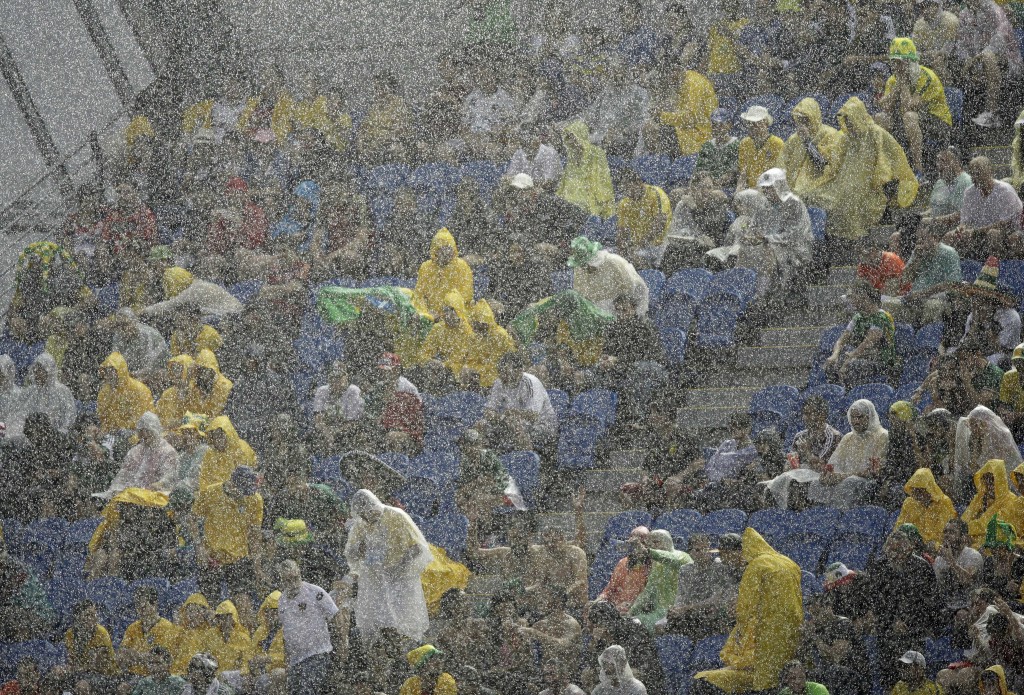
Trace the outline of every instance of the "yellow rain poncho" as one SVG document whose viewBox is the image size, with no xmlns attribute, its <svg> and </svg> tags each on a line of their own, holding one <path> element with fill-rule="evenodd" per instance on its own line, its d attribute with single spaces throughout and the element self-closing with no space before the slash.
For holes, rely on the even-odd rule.
<svg viewBox="0 0 1024 695">
<path fill-rule="evenodd" d="M 90 555 L 101 548 L 108 534 L 116 530 L 120 522 L 120 505 L 131 504 L 144 507 L 165 508 L 169 502 L 168 494 L 139 488 L 126 488 L 111 498 L 101 513 L 102 519 L 91 538 L 88 545 Z"/>
<path fill-rule="evenodd" d="M 467 355 L 467 366 L 479 374 L 481 387 L 490 388 L 498 377 L 497 364 L 503 355 L 516 351 L 516 345 L 505 329 L 498 325 L 490 306 L 484 299 L 473 303 L 470 313 L 471 320 L 475 323 L 484 324 L 488 327 L 486 332 L 474 329 L 474 334 Z"/>
<path fill-rule="evenodd" d="M 172 355 L 195 354 L 204 349 L 216 353 L 223 345 L 223 340 L 217 330 L 208 324 L 204 324 L 193 341 L 177 330 L 172 331 L 170 343 L 170 351 Z"/>
<path fill-rule="evenodd" d="M 252 648 L 251 639 L 249 633 L 241 623 L 235 606 L 232 601 L 226 600 L 218 605 L 215 614 L 218 621 L 220 616 L 227 615 L 231 616 L 233 628 L 226 640 L 218 623 L 215 627 L 213 638 L 213 656 L 219 661 L 218 673 L 226 671 L 240 671 L 248 661 Z"/>
<path fill-rule="evenodd" d="M 117 380 L 115 386 L 105 383 L 101 386 L 97 398 L 97 414 L 101 431 L 105 434 L 119 430 L 134 430 L 142 415 L 153 408 L 153 397 L 151 391 L 145 384 L 131 376 L 126 361 L 120 353 L 115 352 L 110 354 L 102 364 L 100 368 L 113 368 L 117 374 Z"/>
<path fill-rule="evenodd" d="M 426 691 L 434 695 L 456 695 L 458 691 L 457 683 L 452 675 L 443 671 L 436 679 L 431 688 L 430 683 L 424 684 L 421 676 L 415 672 L 432 658 L 442 654 L 437 648 L 428 644 L 419 647 L 409 652 L 406 657 L 407 662 L 414 675 L 406 679 L 399 689 L 399 695 L 423 695 Z"/>
<path fill-rule="evenodd" d="M 606 154 L 604 150 L 590 143 L 588 126 L 581 120 L 577 120 L 563 127 L 562 138 L 567 155 L 563 176 L 557 191 L 557 195 L 567 201 L 582 208 L 591 214 L 604 218 L 612 216 L 615 210 L 615 196 Z"/>
<path fill-rule="evenodd" d="M 1003 666 L 997 664 L 986 668 L 985 671 L 989 671 L 994 673 L 998 676 L 1000 693 L 1002 695 L 1015 695 L 1008 688 L 1005 672 Z M 983 689 L 979 687 L 979 692 L 984 693 Z"/>
<path fill-rule="evenodd" d="M 183 268 L 175 266 L 165 270 L 163 275 L 162 282 L 165 299 L 171 299 L 176 297 L 193 284 L 194 280 L 194 276 L 187 270 Z"/>
<path fill-rule="evenodd" d="M 912 475 L 904 486 L 904 491 L 908 496 L 903 503 L 900 513 L 895 523 L 894 529 L 906 523 L 912 524 L 917 527 L 924 541 L 930 543 L 941 544 L 944 526 L 950 521 L 958 517 L 952 501 L 941 489 L 935 480 L 932 471 L 927 468 L 920 468 Z M 925 490 L 931 498 L 931 505 L 925 506 L 909 495 L 915 489 Z"/>
<path fill-rule="evenodd" d="M 961 517 L 968 525 L 973 547 L 977 548 L 981 546 L 985 538 L 989 521 L 997 513 L 1001 520 L 1014 523 L 1006 518 L 1006 514 L 1014 504 L 1016 497 L 1009 489 L 1005 462 L 997 459 L 991 459 L 976 472 L 973 477 L 976 493 Z M 993 476 L 993 488 L 990 492 L 982 479 L 987 473 Z"/>
<path fill-rule="evenodd" d="M 458 292 L 466 305 L 473 301 L 473 273 L 468 264 L 460 257 L 455 239 L 447 228 L 443 228 L 434 235 L 430 249 L 431 259 L 421 264 L 418 273 L 416 285 L 413 292 L 412 303 L 416 309 L 435 319 L 445 302 L 445 296 L 450 292 Z M 448 247 L 453 249 L 453 259 L 442 267 L 437 261 L 439 248 Z"/>
<path fill-rule="evenodd" d="M 171 672 L 176 675 L 182 675 L 186 672 L 190 660 L 195 654 L 204 652 L 212 653 L 216 643 L 215 629 L 210 623 L 207 617 L 202 618 L 200 624 L 193 626 L 187 626 L 186 613 L 193 612 L 189 607 L 200 607 L 207 616 L 211 607 L 202 593 L 194 593 L 187 598 L 180 608 L 177 624 L 178 630 L 178 643 L 174 655 Z"/>
<path fill-rule="evenodd" d="M 283 142 L 289 134 L 291 126 L 290 106 L 292 102 L 290 95 L 282 94 L 277 100 L 271 113 L 271 122 L 270 126 L 278 143 Z M 260 106 L 260 101 L 253 99 L 240 115 L 238 120 L 239 130 L 244 131 L 248 130 L 250 121 Z"/>
<path fill-rule="evenodd" d="M 687 70 L 680 86 L 676 110 L 661 112 L 659 118 L 661 123 L 675 128 L 681 156 L 696 155 L 703 144 L 711 139 L 711 114 L 720 106 L 712 84 L 704 75 L 692 70 Z"/>
<path fill-rule="evenodd" d="M 133 118 L 125 129 L 124 134 L 125 142 L 129 147 L 133 146 L 138 138 L 143 137 L 155 138 L 155 131 L 149 119 L 143 115 L 138 115 Z"/>
<path fill-rule="evenodd" d="M 854 240 L 864 237 L 870 227 L 878 223 L 884 213 L 887 201 L 884 187 L 891 181 L 897 181 L 896 202 L 900 207 L 908 207 L 914 202 L 918 189 L 918 182 L 907 160 L 904 150 L 890 134 L 874 122 L 862 101 L 852 96 L 839 111 L 838 116 L 841 132 L 837 139 L 833 155 L 822 179 L 822 185 L 804 200 L 807 205 L 821 207 L 828 213 L 829 233 L 842 238 Z"/>
<path fill-rule="evenodd" d="M 275 591 L 268 595 L 261 605 L 257 614 L 258 626 L 252 637 L 252 648 L 250 659 L 262 655 L 268 657 L 270 661 L 267 667 L 268 671 L 286 668 L 283 633 L 279 625 L 272 635 L 268 613 L 272 610 L 276 612 L 281 594 L 281 591 Z M 248 663 L 245 668 L 247 671 Z"/>
<path fill-rule="evenodd" d="M 820 187 L 824 181 L 825 169 L 818 170 L 813 163 L 799 135 L 795 133 L 787 139 L 778 166 L 786 171 L 788 182 L 792 191 L 802 199 Z M 827 162 L 831 159 L 839 137 L 839 131 L 823 123 L 820 105 L 813 98 L 805 98 L 799 102 L 793 110 L 794 117 L 800 116 L 809 120 L 809 128 L 812 135 L 812 144 Z"/>
<path fill-rule="evenodd" d="M 211 434 L 217 430 L 223 431 L 227 440 L 227 444 L 224 451 L 219 451 L 211 445 L 204 457 L 201 465 L 199 477 L 199 489 L 203 490 L 210 486 L 225 482 L 236 468 L 243 465 L 255 468 L 257 464 L 256 456 L 248 443 L 241 439 L 227 416 L 222 415 L 211 420 L 207 426 L 206 433 L 209 443 Z"/>
<path fill-rule="evenodd" d="M 742 543 L 743 557 L 747 565 L 740 582 L 735 625 L 720 655 L 724 668 L 696 673 L 694 677 L 703 679 L 727 693 L 774 689 L 778 686 L 780 669 L 792 658 L 800 642 L 803 617 L 800 568 L 793 561 L 774 550 L 753 528 L 744 530 Z"/>
<path fill-rule="evenodd" d="M 464 565 L 448 557 L 445 550 L 434 545 L 428 544 L 433 556 L 433 560 L 428 565 L 421 575 L 421 583 L 430 616 L 435 616 L 439 610 L 441 597 L 449 590 L 456 588 L 465 590 L 471 575 L 470 570 Z"/>
<path fill-rule="evenodd" d="M 1024 110 L 1018 116 L 1015 122 L 1015 134 L 1011 144 L 1011 154 L 1010 165 L 1011 171 L 1010 182 L 1019 192 L 1024 182 L 1024 148 L 1024 120 Z"/>
<path fill-rule="evenodd" d="M 214 103 L 214 99 L 209 99 L 196 103 L 184 111 L 182 118 L 182 131 L 186 134 L 192 134 L 198 128 L 209 129 L 214 127 L 212 118 Z M 243 113 L 250 113 L 258 107 L 258 100 L 254 98 L 248 98 Z"/>
<path fill-rule="evenodd" d="M 191 377 L 195 362 L 189 355 L 177 355 L 168 361 L 168 369 L 178 371 L 177 375 L 174 379 L 175 382 L 188 382 L 185 386 L 175 385 L 165 389 L 156 403 L 154 413 L 159 417 L 162 427 L 166 430 L 173 429 L 180 425 L 189 407 L 192 396 Z"/>
<path fill-rule="evenodd" d="M 449 292 L 444 299 L 444 307 L 452 309 L 460 320 L 457 326 L 451 326 L 439 315 L 439 321 L 430 330 L 421 348 L 420 361 L 424 362 L 438 357 L 452 373 L 458 376 L 464 367 L 469 366 L 469 355 L 475 337 L 471 327 L 463 298 L 458 292 Z"/>
<path fill-rule="evenodd" d="M 200 349 L 197 354 L 195 361 L 195 368 L 206 368 L 216 372 L 216 377 L 212 387 L 208 393 L 203 391 L 193 380 L 188 410 L 194 413 L 200 413 L 210 418 L 216 418 L 222 414 L 233 386 L 232 382 L 221 374 L 218 362 L 213 352 L 207 349 Z"/>
</svg>

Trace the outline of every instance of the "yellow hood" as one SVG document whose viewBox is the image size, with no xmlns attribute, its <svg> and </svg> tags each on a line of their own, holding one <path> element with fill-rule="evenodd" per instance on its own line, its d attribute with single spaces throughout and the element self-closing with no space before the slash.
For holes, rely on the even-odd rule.
<svg viewBox="0 0 1024 695">
<path fill-rule="evenodd" d="M 183 268 L 179 267 L 171 267 L 164 271 L 163 278 L 163 287 L 166 299 L 171 299 L 177 296 L 194 282 L 194 277 L 190 272 Z"/>
<path fill-rule="evenodd" d="M 125 358 L 118 352 L 112 352 L 100 366 L 105 368 L 110 367 L 114 368 L 116 372 L 120 383 L 132 378 Z"/>
<path fill-rule="evenodd" d="M 210 369 L 214 371 L 219 375 L 220 373 L 219 364 L 215 355 L 210 349 L 202 349 L 196 354 L 195 363 L 196 366 Z"/>
<path fill-rule="evenodd" d="M 218 416 L 210 421 L 207 425 L 205 431 L 207 435 L 216 430 L 220 430 L 224 432 L 227 440 L 229 450 L 238 445 L 242 441 L 228 416 Z"/>
<path fill-rule="evenodd" d="M 766 555 L 778 555 L 779 553 L 771 547 L 769 543 L 753 528 L 747 527 L 742 536 L 742 548 L 743 558 L 748 564 Z"/>
<path fill-rule="evenodd" d="M 473 303 L 470 312 L 470 316 L 473 321 L 479 323 L 487 324 L 493 327 L 497 327 L 497 323 L 493 311 L 486 300 L 481 299 Z"/>
<path fill-rule="evenodd" d="M 937 483 L 931 470 L 927 468 L 918 468 L 903 487 L 906 494 L 910 495 L 913 489 L 920 489 L 924 490 L 929 494 L 934 502 L 946 497 L 946 496 Z"/>
<path fill-rule="evenodd" d="M 976 490 L 979 495 L 984 494 L 982 478 L 985 473 L 992 473 L 994 480 L 995 499 L 998 501 L 1011 494 L 1009 488 L 1005 462 L 997 459 L 990 460 L 974 474 L 973 479 Z"/>
<path fill-rule="evenodd" d="M 997 664 L 986 668 L 985 671 L 990 671 L 996 674 L 999 680 L 1001 695 L 1014 695 L 1008 689 L 1004 668 L 1000 665 Z M 980 685 L 979 690 L 980 692 Z"/>
<path fill-rule="evenodd" d="M 1017 490 L 1018 495 L 1024 496 L 1024 462 L 1012 471 L 1012 478 Z"/>
<path fill-rule="evenodd" d="M 232 623 L 235 629 L 243 628 L 239 618 L 237 610 L 233 602 L 229 600 L 225 600 L 218 605 L 215 611 L 215 616 L 226 615 L 230 615 L 232 618 Z"/>
<path fill-rule="evenodd" d="M 575 141 L 575 144 L 584 150 L 590 147 L 590 136 L 587 124 L 582 120 L 577 119 L 565 126 L 562 130 L 562 137 L 563 143 L 568 151 L 570 141 Z"/>
<path fill-rule="evenodd" d="M 454 237 L 447 228 L 441 228 L 434 236 L 431 242 L 430 249 L 431 260 L 437 263 L 437 253 L 440 248 L 445 247 L 449 247 L 453 249 L 454 253 L 453 259 L 459 257 L 458 247 Z"/>
<path fill-rule="evenodd" d="M 183 608 L 193 605 L 198 605 L 206 608 L 210 608 L 208 601 L 202 593 L 194 593 L 188 597 L 182 605 Z"/>
<path fill-rule="evenodd" d="M 794 116 L 801 116 L 809 120 L 811 133 L 816 133 L 822 124 L 822 116 L 820 106 L 816 100 L 812 98 L 804 98 L 795 106 L 792 112 Z"/>
<path fill-rule="evenodd" d="M 168 366 L 175 364 L 180 365 L 182 369 L 182 377 L 188 379 L 196 363 L 190 355 L 186 354 L 180 354 L 167 361 Z"/>
<path fill-rule="evenodd" d="M 88 544 L 89 553 L 95 552 L 100 546 L 106 534 L 115 529 L 120 521 L 120 505 L 127 504 L 157 508 L 166 508 L 170 500 L 166 493 L 153 491 L 140 488 L 126 488 L 111 498 L 101 513 L 103 519 L 95 531 Z"/>
<path fill-rule="evenodd" d="M 462 295 L 458 292 L 452 291 L 444 295 L 444 307 L 453 309 L 462 321 L 462 328 L 471 330 L 469 322 L 469 318 L 466 307 L 466 303 Z"/>
</svg>

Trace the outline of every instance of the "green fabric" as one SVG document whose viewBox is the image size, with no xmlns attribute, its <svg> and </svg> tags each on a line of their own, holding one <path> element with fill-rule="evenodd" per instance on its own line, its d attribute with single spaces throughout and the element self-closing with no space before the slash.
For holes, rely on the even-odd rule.
<svg viewBox="0 0 1024 695">
<path fill-rule="evenodd" d="M 977 391 L 986 390 L 990 390 L 998 393 L 1001 385 L 1003 375 L 1003 371 L 998 367 L 989 363 L 983 370 L 972 379 L 972 384 Z"/>
<path fill-rule="evenodd" d="M 540 320 L 544 318 L 567 322 L 570 336 L 577 342 L 594 339 L 602 334 L 605 328 L 615 320 L 614 315 L 600 309 L 574 290 L 566 290 L 531 305 L 518 314 L 509 325 L 509 330 L 523 346 L 531 344 L 540 326 Z"/>
<path fill-rule="evenodd" d="M 149 676 L 140 680 L 132 692 L 132 695 L 180 695 L 183 691 L 187 682 L 181 677 L 172 675 L 160 682 L 156 681 L 153 677 Z"/>
<path fill-rule="evenodd" d="M 1004 548 L 1008 550 L 1014 550 L 1016 539 L 1016 533 L 1012 525 L 998 520 L 998 514 L 994 514 L 990 520 L 988 525 L 984 542 L 983 548 L 988 549 Z"/>
<path fill-rule="evenodd" d="M 518 28 L 512 16 L 509 3 L 505 0 L 490 0 L 485 6 L 482 19 L 472 20 L 466 35 L 468 44 L 498 44 L 510 46 L 516 42 L 518 34 Z"/>
<path fill-rule="evenodd" d="M 891 365 L 896 361 L 895 327 L 892 317 L 886 311 L 880 310 L 870 315 L 855 314 L 851 324 L 851 334 L 852 338 L 850 345 L 853 349 L 863 341 L 871 328 L 880 328 L 883 332 L 883 340 L 876 347 L 879 360 L 885 365 Z"/>
<path fill-rule="evenodd" d="M 649 552 L 653 561 L 645 586 L 634 602 L 629 615 L 639 620 L 649 632 L 653 632 L 655 623 L 666 616 L 669 608 L 674 604 L 678 588 L 679 571 L 682 566 L 692 563 L 692 558 L 685 552 L 676 550 L 666 551 L 651 549 Z"/>
<path fill-rule="evenodd" d="M 43 292 L 48 292 L 50 275 L 53 268 L 62 265 L 77 272 L 77 266 L 72 255 L 54 242 L 42 241 L 29 244 L 20 254 L 17 261 L 15 273 L 15 287 L 19 286 L 26 273 L 31 271 L 39 273 L 42 281 L 41 285 Z"/>
<path fill-rule="evenodd" d="M 425 336 L 433 324 L 430 319 L 420 314 L 414 307 L 409 296 L 398 287 L 353 288 L 326 287 L 319 290 L 318 305 L 321 312 L 327 320 L 338 325 L 343 325 L 357 319 L 366 303 L 370 302 L 396 314 L 404 330 L 413 330 Z"/>
<path fill-rule="evenodd" d="M 571 250 L 567 265 L 572 268 L 584 266 L 590 263 L 596 255 L 602 248 L 599 242 L 590 240 L 585 236 L 578 236 L 571 241 L 570 246 Z"/>
<path fill-rule="evenodd" d="M 802 695 L 830 695 L 827 689 L 824 685 L 815 682 L 807 681 Z M 787 687 L 783 687 L 780 691 L 779 695 L 792 695 L 791 690 Z"/>
<path fill-rule="evenodd" d="M 720 146 L 712 140 L 704 143 L 698 153 L 694 173 L 707 173 L 713 178 L 717 179 L 727 175 L 736 175 L 738 171 L 738 158 L 739 140 L 735 138 L 730 142 Z"/>
<path fill-rule="evenodd" d="M 960 282 L 962 278 L 960 264 L 960 258 L 956 250 L 945 244 L 939 244 L 921 268 L 913 282 L 911 288 L 913 292 L 923 291 L 939 284 L 951 282 Z M 914 263 L 916 251 L 908 263 L 909 265 Z"/>
</svg>

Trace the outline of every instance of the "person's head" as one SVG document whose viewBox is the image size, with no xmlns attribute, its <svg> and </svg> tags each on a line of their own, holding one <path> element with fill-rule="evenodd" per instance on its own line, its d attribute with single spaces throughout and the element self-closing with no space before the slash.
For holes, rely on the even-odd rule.
<svg viewBox="0 0 1024 695">
<path fill-rule="evenodd" d="M 521 380 L 526 367 L 525 359 L 521 352 L 515 352 L 507 353 L 500 358 L 497 365 L 498 376 L 506 387 L 515 387 Z"/>
<path fill-rule="evenodd" d="M 752 423 L 751 416 L 747 413 L 736 413 L 730 417 L 729 424 L 729 429 L 730 435 L 736 442 L 744 442 L 749 440 Z"/>
<path fill-rule="evenodd" d="M 243 465 L 234 469 L 223 488 L 225 495 L 231 498 L 246 498 L 254 496 L 258 493 L 260 482 L 259 474 L 250 466 Z"/>
<path fill-rule="evenodd" d="M 732 116 L 727 109 L 719 108 L 712 113 L 711 120 L 711 128 L 713 137 L 718 141 L 726 140 L 731 134 L 733 122 Z"/>
<path fill-rule="evenodd" d="M 872 423 L 876 418 L 875 411 L 873 404 L 869 401 L 863 399 L 853 403 L 848 410 L 848 420 L 852 430 L 858 434 L 862 434 L 868 431 Z"/>
<path fill-rule="evenodd" d="M 136 427 L 136 433 L 141 443 L 148 447 L 153 447 L 162 439 L 162 428 L 158 416 L 151 412 L 146 411 L 139 420 Z"/>
<path fill-rule="evenodd" d="M 942 241 L 945 233 L 945 230 L 939 226 L 928 224 L 921 224 L 918 228 L 916 236 L 915 247 L 915 253 L 927 256 L 933 253 Z"/>
<path fill-rule="evenodd" d="M 383 71 L 375 75 L 373 87 L 374 89 L 374 97 L 379 101 L 397 94 L 398 88 L 398 81 L 394 73 L 390 71 Z"/>
<path fill-rule="evenodd" d="M 427 644 L 410 651 L 407 656 L 407 661 L 412 671 L 421 678 L 423 682 L 431 684 L 444 672 L 444 653 L 432 645 Z"/>
<path fill-rule="evenodd" d="M 19 687 L 23 691 L 31 691 L 39 687 L 41 680 L 41 672 L 39 664 L 37 660 L 31 657 L 23 657 L 17 664 L 16 676 Z"/>
<path fill-rule="evenodd" d="M 980 156 L 971 159 L 967 167 L 967 171 L 975 185 L 980 189 L 987 194 L 993 187 L 994 182 L 992 162 L 986 157 Z"/>
<path fill-rule="evenodd" d="M 185 677 L 185 680 L 192 686 L 193 692 L 198 692 L 205 693 L 209 688 L 215 677 L 219 667 L 217 659 L 210 653 L 202 652 L 194 655 L 188 665 Z"/>
<path fill-rule="evenodd" d="M 959 149 L 955 146 L 948 146 L 940 150 L 936 155 L 936 166 L 939 174 L 945 181 L 950 182 L 958 176 L 963 170 L 963 156 Z M 934 5 L 934 3 L 926 2 L 926 5 Z"/>
<path fill-rule="evenodd" d="M 385 511 L 385 507 L 373 493 L 365 489 L 361 489 L 356 492 L 351 499 L 350 504 L 350 508 L 351 514 L 364 522 L 373 526 L 383 518 Z"/>
<path fill-rule="evenodd" d="M 718 545 L 720 561 L 732 570 L 738 570 L 744 568 L 746 563 L 743 557 L 742 539 L 738 534 L 732 533 L 727 533 L 720 536 Z"/>
<path fill-rule="evenodd" d="M 943 529 L 942 540 L 943 546 L 950 549 L 955 553 L 959 553 L 970 544 L 971 540 L 967 523 L 959 518 L 955 518 L 946 523 Z"/>
<path fill-rule="evenodd" d="M 73 618 L 73 628 L 79 635 L 84 636 L 89 639 L 99 622 L 98 611 L 94 602 L 90 600 L 84 600 L 77 603 L 74 607 L 72 612 Z"/>
<path fill-rule="evenodd" d="M 793 659 L 786 663 L 783 667 L 780 673 L 780 682 L 794 695 L 801 695 L 805 690 L 807 679 L 807 675 L 806 670 L 802 662 L 798 659 Z"/>
<path fill-rule="evenodd" d="M 881 292 L 866 282 L 859 282 L 853 288 L 851 292 L 851 302 L 855 310 L 862 315 L 867 315 L 877 312 L 881 304 Z"/>
<path fill-rule="evenodd" d="M 883 548 L 886 558 L 891 561 L 900 562 L 909 559 L 914 553 L 915 544 L 911 534 L 902 527 L 911 525 L 905 524 L 890 533 L 885 542 Z"/>
<path fill-rule="evenodd" d="M 158 605 L 159 595 L 155 588 L 147 586 L 143 586 L 136 589 L 134 593 L 134 604 L 138 617 L 142 620 L 146 620 L 158 615 Z"/>
<path fill-rule="evenodd" d="M 638 526 L 632 530 L 626 541 L 626 546 L 627 556 L 634 560 L 641 560 L 647 558 L 647 540 L 650 534 L 650 530 L 644 526 Z"/>
<path fill-rule="evenodd" d="M 171 652 L 165 646 L 156 645 L 149 650 L 147 662 L 148 672 L 151 677 L 160 680 L 165 679 L 170 676 L 173 659 Z"/>
<path fill-rule="evenodd" d="M 925 657 L 919 652 L 911 650 L 903 654 L 898 660 L 898 669 L 901 680 L 911 686 L 919 685 L 924 679 L 926 666 Z"/>
<path fill-rule="evenodd" d="M 559 529 L 553 526 L 549 526 L 540 531 L 540 539 L 542 544 L 549 549 L 556 550 L 566 547 L 567 543 L 564 533 Z"/>
<path fill-rule="evenodd" d="M 644 182 L 638 172 L 630 167 L 626 167 L 620 172 L 619 179 L 619 188 L 622 198 L 627 198 L 635 201 L 640 199 L 644 193 Z"/>
<path fill-rule="evenodd" d="M 753 106 L 739 116 L 749 136 L 756 141 L 764 140 L 768 138 L 770 128 L 773 123 L 773 118 L 767 109 L 762 106 Z"/>
<path fill-rule="evenodd" d="M 914 487 L 910 489 L 909 496 L 921 505 L 928 508 L 934 501 L 930 492 L 925 487 Z"/>
<path fill-rule="evenodd" d="M 879 237 L 871 235 L 864 240 L 860 252 L 860 263 L 869 266 L 877 266 L 883 261 L 883 254 L 886 249 L 886 243 Z"/>
<path fill-rule="evenodd" d="M 229 634 L 233 631 L 237 614 L 234 604 L 230 601 L 223 601 L 217 608 L 214 613 L 214 620 L 217 628 L 221 631 Z"/>
<path fill-rule="evenodd" d="M 918 0 L 918 4 L 920 15 L 928 22 L 934 22 L 941 16 L 943 9 L 943 0 Z"/>
<path fill-rule="evenodd" d="M 288 559 L 279 563 L 278 568 L 279 579 L 283 590 L 295 591 L 301 586 L 302 580 L 302 576 L 301 571 L 297 563 L 294 560 Z"/>
<path fill-rule="evenodd" d="M 1003 671 L 1001 666 L 993 666 L 981 672 L 978 678 L 978 688 L 980 695 L 1004 695 L 1004 680 Z M 1002 627 L 1001 634 L 1008 628 L 1008 622 L 1003 614 L 997 614 L 990 618 L 987 626 L 990 636 L 993 636 L 993 622 L 997 622 Z M 998 621 L 994 620 L 997 618 L 1001 619 Z"/>
<path fill-rule="evenodd" d="M 829 407 L 827 402 L 821 395 L 812 395 L 805 400 L 802 408 L 802 412 L 804 423 L 808 430 L 815 433 L 820 432 L 824 429 L 828 421 L 829 413 Z"/>
<path fill-rule="evenodd" d="M 623 647 L 616 645 L 612 645 L 605 649 L 601 654 L 598 659 L 601 672 L 601 681 L 606 682 L 613 687 L 619 687 L 623 679 L 629 675 L 630 669 L 626 653 Z"/>
<path fill-rule="evenodd" d="M 706 564 L 712 562 L 714 557 L 711 551 L 711 539 L 707 534 L 701 533 L 696 533 L 689 536 L 687 551 L 696 564 Z"/>
<path fill-rule="evenodd" d="M 229 444 L 227 432 L 223 429 L 219 427 L 210 428 L 206 433 L 207 443 L 215 450 L 219 452 L 225 452 L 227 449 Z"/>
<path fill-rule="evenodd" d="M 554 693 L 560 693 L 563 688 L 569 684 L 570 680 L 567 667 L 562 661 L 556 658 L 549 658 L 542 664 L 542 669 L 544 684 Z"/>
<path fill-rule="evenodd" d="M 205 598 L 202 594 L 194 594 L 185 601 L 180 610 L 180 620 L 183 628 L 190 630 L 203 629 L 209 627 L 211 621 L 210 616 L 210 608 Z"/>
</svg>

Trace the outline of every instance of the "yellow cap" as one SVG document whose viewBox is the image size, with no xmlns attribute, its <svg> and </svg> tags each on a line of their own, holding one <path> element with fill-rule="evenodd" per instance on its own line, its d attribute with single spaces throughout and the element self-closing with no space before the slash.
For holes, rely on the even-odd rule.
<svg viewBox="0 0 1024 695">
<path fill-rule="evenodd" d="M 896 37 L 891 42 L 889 50 L 889 58 L 901 60 L 918 61 L 919 57 L 915 44 L 911 38 L 903 37 Z"/>
</svg>

